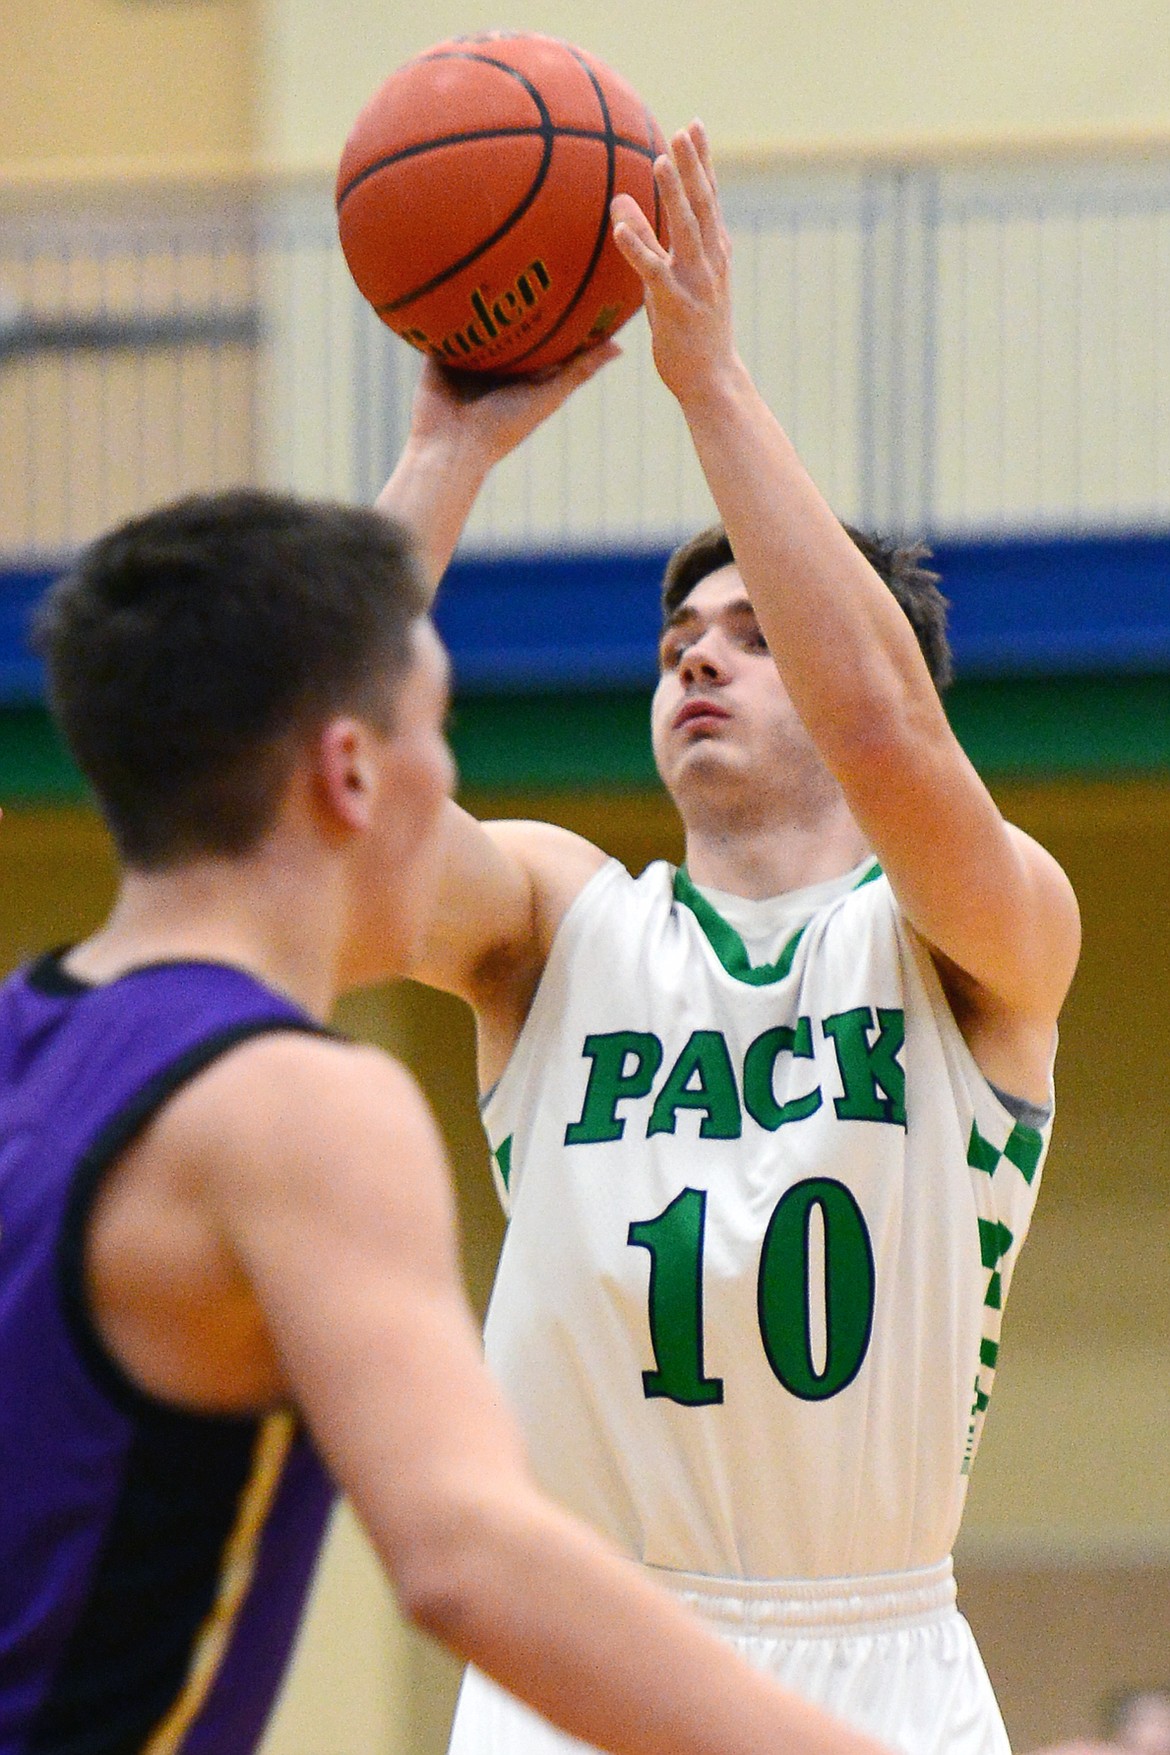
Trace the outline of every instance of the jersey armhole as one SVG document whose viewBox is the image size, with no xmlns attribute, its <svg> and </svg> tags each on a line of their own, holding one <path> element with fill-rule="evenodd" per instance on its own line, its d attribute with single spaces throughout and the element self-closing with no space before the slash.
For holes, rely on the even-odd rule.
<svg viewBox="0 0 1170 1755">
<path fill-rule="evenodd" d="M 969 1091 L 980 1095 L 1006 1123 L 1009 1130 L 1021 1125 L 1042 1136 L 1051 1128 L 1055 1109 L 1054 1075 L 1057 1041 L 1055 1029 L 1048 1064 L 1048 1102 L 1044 1110 L 994 1084 L 980 1067 L 955 1018 L 929 947 L 905 919 L 891 892 L 898 936 L 905 944 L 923 982 L 932 1011 L 938 1021 L 940 1031 L 962 1065 Z"/>
<path fill-rule="evenodd" d="M 136 1418 L 188 1418 L 191 1411 L 157 1397 L 137 1384 L 105 1345 L 91 1311 L 84 1273 L 88 1220 L 103 1179 L 123 1152 L 181 1088 L 236 1045 L 263 1035 L 290 1032 L 331 1036 L 336 1033 L 307 1019 L 256 1019 L 221 1030 L 184 1052 L 157 1074 L 107 1122 L 79 1160 L 71 1179 L 57 1250 L 57 1286 L 67 1330 L 85 1372 L 117 1409 Z"/>
<path fill-rule="evenodd" d="M 626 868 L 617 858 L 610 857 L 589 879 L 575 897 L 559 923 L 532 999 L 507 1061 L 498 1078 L 478 1099 L 480 1118 L 494 1153 L 499 1142 L 492 1143 L 495 1130 L 488 1132 L 500 1103 L 506 1104 L 516 1073 L 541 1025 L 551 1003 L 550 994 L 564 965 L 571 953 L 575 934 L 587 904 L 605 884 L 619 877 L 631 877 Z M 512 1127 L 505 1124 L 500 1137 L 511 1136 Z"/>
</svg>

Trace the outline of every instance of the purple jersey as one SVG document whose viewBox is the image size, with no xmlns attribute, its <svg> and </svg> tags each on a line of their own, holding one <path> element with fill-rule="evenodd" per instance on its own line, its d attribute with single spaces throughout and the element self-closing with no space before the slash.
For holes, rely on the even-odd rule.
<svg viewBox="0 0 1170 1755">
<path fill-rule="evenodd" d="M 278 1030 L 317 1028 L 306 1014 L 241 971 L 212 963 L 174 962 L 141 967 L 106 985 L 90 986 L 71 978 L 51 955 L 0 985 L 0 1755 L 243 1755 L 257 1744 L 279 1685 L 315 1565 L 332 1496 L 328 1479 L 293 1414 L 207 1418 L 167 1406 L 137 1389 L 103 1347 L 87 1307 L 83 1257 L 87 1218 L 104 1172 L 178 1087 L 243 1038 Z"/>
</svg>

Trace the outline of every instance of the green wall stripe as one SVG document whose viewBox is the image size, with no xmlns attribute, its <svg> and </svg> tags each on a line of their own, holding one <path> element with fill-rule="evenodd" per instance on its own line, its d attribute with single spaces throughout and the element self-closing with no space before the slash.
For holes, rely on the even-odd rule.
<svg viewBox="0 0 1170 1755">
<path fill-rule="evenodd" d="M 658 786 L 649 738 L 649 696 L 639 691 L 607 694 L 548 694 L 506 697 L 484 696 L 466 697 L 455 703 L 449 730 L 463 785 L 488 790 L 528 785 L 534 789 L 590 791 Z"/>
<path fill-rule="evenodd" d="M 958 683 L 948 696 L 948 710 L 957 733 L 975 764 L 988 775 L 1034 778 L 1170 772 L 1170 675 L 981 680 Z M 464 785 L 471 788 L 588 791 L 656 786 L 648 732 L 648 696 L 642 692 L 465 697 L 454 705 L 450 733 Z M 83 786 L 41 707 L 0 711 L 0 803 L 74 802 L 85 795 Z"/>
<path fill-rule="evenodd" d="M 989 775 L 1026 778 L 1170 773 L 1170 675 L 982 680 L 956 684 L 948 696 L 948 710 L 954 729 L 976 766 Z M 641 694 L 470 697 L 457 704 L 450 732 L 464 785 L 490 790 L 521 786 L 552 790 L 623 789 L 657 785 L 648 732 L 649 698 Z"/>
<path fill-rule="evenodd" d="M 86 797 L 86 789 L 47 712 L 40 707 L 0 710 L 0 803 L 13 805 L 32 804 L 75 804 Z"/>
<path fill-rule="evenodd" d="M 1170 768 L 1170 675 L 987 679 L 956 684 L 947 699 L 952 724 L 976 766 L 989 773 L 1024 776 L 1099 775 L 1114 773 L 1149 773 Z"/>
</svg>

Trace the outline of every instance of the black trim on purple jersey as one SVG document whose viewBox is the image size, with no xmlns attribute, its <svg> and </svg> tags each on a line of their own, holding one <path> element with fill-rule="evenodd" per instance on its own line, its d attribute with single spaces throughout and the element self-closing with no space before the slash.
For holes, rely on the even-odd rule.
<svg viewBox="0 0 1170 1755">
<path fill-rule="evenodd" d="M 139 1422 L 127 1457 L 121 1488 L 81 1613 L 26 1743 L 28 1755 L 137 1755 L 184 1688 L 196 1639 L 217 1597 L 224 1549 L 236 1520 L 261 1422 L 258 1418 L 206 1418 L 158 1409 L 152 1418 Z"/>
<path fill-rule="evenodd" d="M 82 1361 L 99 1386 L 122 1411 L 135 1417 L 184 1412 L 138 1386 L 105 1346 L 94 1323 L 85 1282 L 85 1242 L 90 1211 L 104 1175 L 161 1108 L 185 1084 L 236 1045 L 261 1035 L 292 1032 L 330 1036 L 334 1033 L 309 1019 L 271 1017 L 253 1020 L 218 1031 L 182 1054 L 154 1078 L 106 1124 L 77 1164 L 73 1175 L 58 1247 L 58 1282 L 67 1324 Z"/>
<path fill-rule="evenodd" d="M 63 959 L 73 947 L 64 945 L 46 953 L 28 966 L 26 974 L 29 985 L 42 994 L 52 997 L 77 997 L 92 990 L 90 985 L 69 973 L 63 966 Z"/>
<path fill-rule="evenodd" d="M 34 990 L 50 997 L 79 997 L 105 990 L 138 975 L 165 969 L 221 969 L 252 981 L 260 988 L 265 986 L 252 971 L 239 964 L 225 962 L 219 959 L 187 956 L 162 957 L 131 965 L 106 981 L 96 981 L 73 974 L 64 965 L 64 961 L 78 946 L 70 943 L 45 953 L 25 967 L 25 979 Z M 326 1035 L 336 1035 L 333 1030 L 308 1020 L 303 1027 L 317 1030 Z M 270 989 L 274 1001 L 296 1008 L 296 1002 Z M 294 1017 L 289 1026 L 295 1029 L 301 1027 Z"/>
<path fill-rule="evenodd" d="M 182 1054 L 146 1084 L 102 1129 L 74 1170 L 58 1248 L 58 1283 L 68 1324 L 82 1361 L 101 1389 L 134 1425 L 120 1491 L 87 1592 L 86 1601 L 32 1730 L 27 1755 L 136 1755 L 184 1687 L 196 1638 L 217 1597 L 224 1546 L 233 1530 L 264 1415 L 203 1414 L 168 1404 L 138 1386 L 106 1349 L 92 1318 L 85 1286 L 85 1238 L 90 1211 L 103 1177 L 123 1151 L 182 1086 L 233 1047 L 256 1036 L 288 1031 L 333 1034 L 311 1020 L 276 1015 L 217 1031 Z M 69 976 L 51 956 L 35 967 L 46 991 L 72 994 L 93 989 Z"/>
</svg>

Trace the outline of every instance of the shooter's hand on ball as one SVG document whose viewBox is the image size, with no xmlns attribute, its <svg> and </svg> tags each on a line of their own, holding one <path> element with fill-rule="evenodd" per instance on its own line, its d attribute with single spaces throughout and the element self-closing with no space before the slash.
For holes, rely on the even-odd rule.
<svg viewBox="0 0 1170 1755">
<path fill-rule="evenodd" d="M 673 136 L 669 154 L 656 160 L 655 177 L 667 221 L 669 249 L 659 242 L 644 214 L 630 197 L 620 194 L 612 204 L 615 244 L 643 281 L 655 363 L 663 382 L 684 403 L 730 372 L 742 371 L 734 343 L 730 278 L 731 243 L 720 211 L 708 140 L 702 124 L 697 121 Z"/>
<path fill-rule="evenodd" d="M 507 456 L 563 405 L 570 395 L 622 352 L 615 342 L 604 342 L 560 365 L 535 376 L 501 378 L 450 369 L 431 359 L 426 359 L 413 400 L 408 443 L 453 443 L 474 454 L 489 468 Z"/>
<path fill-rule="evenodd" d="M 565 403 L 568 397 L 622 352 L 617 344 L 608 340 L 543 373 L 530 377 L 496 378 L 450 370 L 431 358 L 425 360 L 413 401 L 407 442 L 396 467 L 376 503 L 380 510 L 406 523 L 414 533 L 423 569 L 432 587 L 437 587 L 481 487 L 492 467 L 504 459 Z"/>
</svg>

